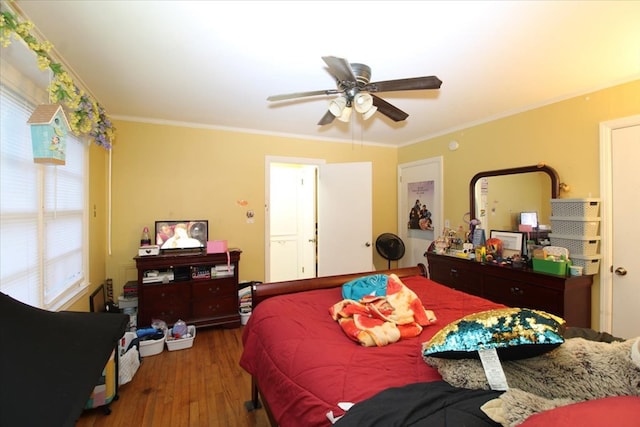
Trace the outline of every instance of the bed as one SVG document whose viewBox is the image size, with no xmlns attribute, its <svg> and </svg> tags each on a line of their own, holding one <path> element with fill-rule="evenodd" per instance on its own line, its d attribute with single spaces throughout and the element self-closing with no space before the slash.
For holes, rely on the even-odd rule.
<svg viewBox="0 0 640 427">
<path fill-rule="evenodd" d="M 246 406 L 250 410 L 264 406 L 272 425 L 289 426 L 329 426 L 346 413 L 337 425 L 426 425 L 425 420 L 431 421 L 431 425 L 498 426 L 478 409 L 481 403 L 495 398 L 501 392 L 482 390 L 461 390 L 444 382 L 438 370 L 426 364 L 422 356 L 422 345 L 445 325 L 471 313 L 503 308 L 500 304 L 446 287 L 427 278 L 425 265 L 390 270 L 255 285 L 253 291 L 254 310 L 243 332 L 243 352 L 239 363 L 252 377 L 252 395 Z M 425 307 L 436 314 L 437 322 L 424 328 L 419 336 L 400 340 L 382 347 L 364 347 L 348 339 L 329 313 L 329 308 L 342 299 L 341 287 L 346 282 L 369 274 L 393 274 L 398 276 L 420 299 Z M 638 401 L 606 402 L 611 405 L 640 408 Z M 415 416 L 417 409 L 435 407 L 430 414 Z M 410 400 L 407 396 L 422 396 L 412 404 L 402 405 Z M 357 404 L 347 412 L 344 402 Z M 541 425 L 554 425 L 543 419 Z M 569 412 L 573 418 L 577 412 Z"/>
</svg>

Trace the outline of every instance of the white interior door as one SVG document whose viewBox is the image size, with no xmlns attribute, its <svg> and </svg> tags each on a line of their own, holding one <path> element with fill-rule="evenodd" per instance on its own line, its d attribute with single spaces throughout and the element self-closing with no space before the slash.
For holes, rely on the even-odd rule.
<svg viewBox="0 0 640 427">
<path fill-rule="evenodd" d="M 268 257 L 269 267 L 266 281 L 280 281 L 315 277 L 316 273 L 315 247 L 316 195 L 315 183 L 317 166 L 293 163 L 271 163 L 269 177 L 269 236 Z"/>
<path fill-rule="evenodd" d="M 322 276 L 369 271 L 373 269 L 372 250 L 372 164 L 368 162 L 353 163 L 325 164 L 319 167 L 318 193 L 318 276 Z"/>
<path fill-rule="evenodd" d="M 441 233 L 443 221 L 442 183 L 443 178 L 442 157 L 437 157 L 399 165 L 398 170 L 398 236 L 404 241 L 406 250 L 404 256 L 398 263 L 399 267 L 414 266 L 420 263 L 426 264 L 424 253 L 432 241 Z M 418 199 L 431 213 L 431 226 L 432 230 L 410 229 L 408 223 L 411 209 Z M 415 183 L 426 183 L 422 188 Z"/>
<path fill-rule="evenodd" d="M 621 337 L 632 337 L 640 335 L 640 273 L 635 266 L 635 247 L 640 237 L 635 218 L 639 209 L 637 189 L 640 184 L 640 178 L 636 172 L 637 162 L 633 161 L 640 157 L 640 115 L 636 115 L 600 123 L 600 192 L 602 201 L 600 210 L 601 222 L 601 252 L 602 258 L 599 277 L 600 281 L 600 329 Z M 620 267 L 626 271 L 626 275 L 616 274 L 616 270 L 621 273 Z"/>
<path fill-rule="evenodd" d="M 640 198 L 637 193 L 640 186 L 640 174 L 636 173 L 637 162 L 640 157 L 640 125 L 636 125 L 612 130 L 612 227 L 612 272 L 602 268 L 604 274 L 612 274 L 612 335 L 628 338 L 640 336 L 640 270 L 638 266 L 635 250 L 635 246 L 640 242 L 640 231 L 637 218 L 640 208 Z"/>
</svg>

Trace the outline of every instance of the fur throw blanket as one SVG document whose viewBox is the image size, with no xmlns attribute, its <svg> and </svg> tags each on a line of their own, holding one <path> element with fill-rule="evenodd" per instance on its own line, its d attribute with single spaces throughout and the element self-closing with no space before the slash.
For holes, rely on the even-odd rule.
<svg viewBox="0 0 640 427">
<path fill-rule="evenodd" d="M 582 338 L 570 338 L 557 348 L 545 354 L 527 359 L 501 362 L 508 383 L 509 389 L 498 398 L 488 402 L 481 408 L 489 417 L 505 426 L 514 426 L 521 423 L 532 414 L 557 407 L 581 401 L 601 398 L 609 396 L 640 396 L 640 337 L 621 342 L 605 343 L 586 340 Z M 472 389 L 489 389 L 489 385 L 480 361 L 475 359 L 447 359 L 431 357 L 425 357 L 426 363 L 438 369 L 444 380 L 454 386 Z"/>
</svg>

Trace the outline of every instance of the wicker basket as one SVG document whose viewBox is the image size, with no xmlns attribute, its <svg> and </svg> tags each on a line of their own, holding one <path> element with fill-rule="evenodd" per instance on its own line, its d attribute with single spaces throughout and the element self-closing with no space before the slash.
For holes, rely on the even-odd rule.
<svg viewBox="0 0 640 427">
<path fill-rule="evenodd" d="M 599 236 L 576 236 L 558 235 L 554 233 L 549 235 L 551 245 L 563 247 L 568 249 L 570 259 L 576 255 L 585 256 L 592 256 L 597 254 L 600 238 Z"/>
<path fill-rule="evenodd" d="M 583 268 L 583 275 L 594 275 L 599 272 L 600 262 L 601 257 L 599 255 L 595 256 L 583 256 L 575 255 L 570 257 L 572 264 Z"/>
<path fill-rule="evenodd" d="M 583 198 L 579 199 L 551 199 L 552 216 L 557 217 L 587 217 L 591 218 L 598 217 L 599 215 L 600 200 L 593 198 Z"/>
<path fill-rule="evenodd" d="M 550 219 L 552 232 L 559 235 L 576 236 L 584 236 L 593 237 L 598 236 L 600 222 L 600 218 L 594 217 L 595 218 L 583 217 L 556 217 L 552 216 Z"/>
</svg>

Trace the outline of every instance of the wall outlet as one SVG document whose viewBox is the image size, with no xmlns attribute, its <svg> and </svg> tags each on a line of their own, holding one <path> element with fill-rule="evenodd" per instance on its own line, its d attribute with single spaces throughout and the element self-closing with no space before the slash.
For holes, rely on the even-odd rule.
<svg viewBox="0 0 640 427">
<path fill-rule="evenodd" d="M 444 227 L 446 228 L 450 228 L 450 221 L 449 219 L 445 219 L 444 223 Z"/>
</svg>

